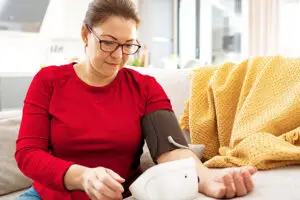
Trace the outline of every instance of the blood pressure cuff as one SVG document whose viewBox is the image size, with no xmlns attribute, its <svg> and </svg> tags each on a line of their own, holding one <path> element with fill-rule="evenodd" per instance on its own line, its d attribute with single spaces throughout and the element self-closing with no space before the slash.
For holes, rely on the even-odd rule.
<svg viewBox="0 0 300 200">
<path fill-rule="evenodd" d="M 175 115 L 172 111 L 166 110 L 159 110 L 148 114 L 143 117 L 141 122 L 142 126 L 142 131 L 150 152 L 152 159 L 156 163 L 158 157 L 163 153 L 177 149 L 183 148 L 187 148 L 188 145 Z"/>
</svg>

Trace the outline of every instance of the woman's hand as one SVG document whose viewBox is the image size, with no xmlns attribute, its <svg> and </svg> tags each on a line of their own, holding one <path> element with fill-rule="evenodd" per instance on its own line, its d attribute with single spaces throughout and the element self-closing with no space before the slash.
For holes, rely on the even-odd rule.
<svg viewBox="0 0 300 200">
<path fill-rule="evenodd" d="M 251 192 L 254 188 L 254 184 L 251 176 L 258 170 L 254 167 L 250 167 L 230 168 L 215 171 L 204 166 L 197 156 L 191 151 L 186 149 L 179 149 L 167 152 L 159 156 L 157 162 L 160 163 L 168 162 L 181 159 L 190 158 L 190 157 L 194 158 L 197 164 L 197 171 L 199 178 L 200 176 L 199 192 L 204 194 L 210 197 L 217 198 L 232 198 L 238 196 L 243 196 Z"/>
<path fill-rule="evenodd" d="M 122 194 L 124 190 L 123 186 L 121 185 L 125 180 L 116 173 L 109 169 L 101 167 L 97 167 L 99 168 L 86 168 L 82 176 L 82 187 L 87 194 L 91 200 L 122 200 Z"/>
<path fill-rule="evenodd" d="M 251 177 L 257 170 L 253 167 L 242 167 L 240 168 L 231 168 L 218 171 L 211 171 L 205 178 L 201 184 L 200 188 L 200 192 L 208 196 L 215 198 L 232 198 L 238 196 L 238 197 L 246 195 L 254 189 L 254 185 Z"/>
</svg>

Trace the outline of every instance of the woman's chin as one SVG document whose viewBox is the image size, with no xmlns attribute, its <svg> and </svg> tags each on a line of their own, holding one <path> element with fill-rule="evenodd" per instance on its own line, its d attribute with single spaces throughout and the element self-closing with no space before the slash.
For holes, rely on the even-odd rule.
<svg viewBox="0 0 300 200">
<path fill-rule="evenodd" d="M 110 67 L 106 68 L 104 71 L 103 69 L 103 74 L 106 74 L 104 75 L 109 77 L 110 76 L 115 76 L 118 72 L 120 68 L 118 67 Z"/>
</svg>

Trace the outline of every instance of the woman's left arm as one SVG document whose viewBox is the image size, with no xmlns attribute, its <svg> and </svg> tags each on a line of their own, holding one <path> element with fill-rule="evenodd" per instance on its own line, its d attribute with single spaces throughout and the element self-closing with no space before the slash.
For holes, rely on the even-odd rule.
<svg viewBox="0 0 300 200">
<path fill-rule="evenodd" d="M 197 171 L 200 181 L 198 188 L 199 192 L 215 198 L 231 198 L 237 196 L 243 196 L 252 191 L 254 186 L 251 175 L 255 173 L 256 169 L 252 167 L 245 167 L 219 171 L 214 171 L 204 166 L 200 160 L 191 150 L 184 148 L 188 146 L 174 113 L 168 110 L 159 110 L 145 115 L 142 119 L 142 129 L 153 160 L 158 163 L 162 163 L 177 160 L 193 157 L 197 164 Z M 177 143 L 175 144 L 169 140 L 170 136 Z"/>
<path fill-rule="evenodd" d="M 256 172 L 256 168 L 252 167 L 245 167 L 226 170 L 222 170 L 214 171 L 205 167 L 194 153 L 187 149 L 178 146 L 187 146 L 187 142 L 181 130 L 175 114 L 173 113 L 171 104 L 169 99 L 162 87 L 153 77 L 147 76 L 145 80 L 146 86 L 144 92 L 146 99 L 145 112 L 142 121 L 142 125 L 143 133 L 149 148 L 151 156 L 155 162 L 160 163 L 192 157 L 196 160 L 198 175 L 200 177 L 199 192 L 211 197 L 218 198 L 231 198 L 237 196 L 244 196 L 253 190 L 254 186 L 251 176 Z M 168 141 L 169 135 L 174 140 L 173 142 Z M 175 140 L 178 145 L 173 145 Z"/>
</svg>

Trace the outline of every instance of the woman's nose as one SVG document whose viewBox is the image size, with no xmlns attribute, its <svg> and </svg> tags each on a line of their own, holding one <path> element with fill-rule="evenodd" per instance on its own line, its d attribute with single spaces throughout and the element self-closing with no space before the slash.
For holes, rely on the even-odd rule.
<svg viewBox="0 0 300 200">
<path fill-rule="evenodd" d="M 122 58 L 123 55 L 122 48 L 120 45 L 116 50 L 111 53 L 111 56 L 115 58 Z"/>
</svg>

